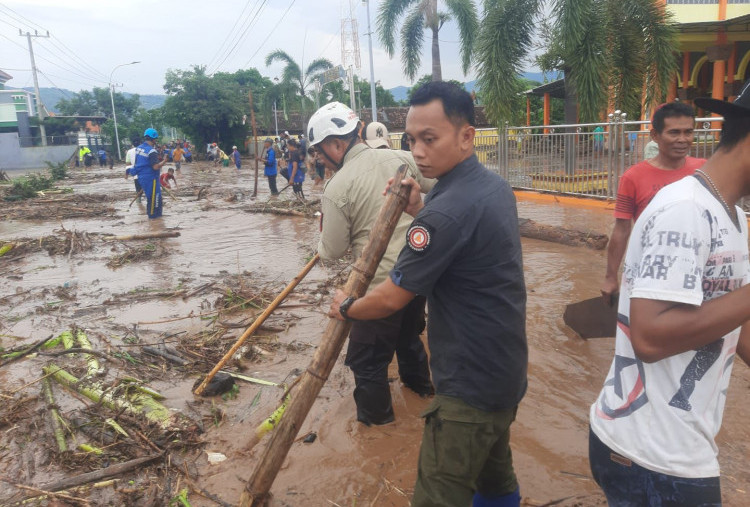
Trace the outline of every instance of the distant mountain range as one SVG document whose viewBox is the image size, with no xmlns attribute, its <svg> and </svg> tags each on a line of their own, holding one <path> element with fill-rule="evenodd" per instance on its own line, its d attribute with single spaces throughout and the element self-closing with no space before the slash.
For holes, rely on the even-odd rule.
<svg viewBox="0 0 750 507">
<path fill-rule="evenodd" d="M 48 88 L 42 87 L 40 90 L 42 101 L 48 111 L 55 113 L 60 113 L 56 106 L 59 100 L 72 98 L 77 93 L 68 89 Z M 148 110 L 163 106 L 166 96 L 162 95 L 148 94 L 150 95 L 140 95 L 140 101 L 142 106 Z M 391 92 L 396 101 L 404 101 L 408 99 L 408 92 L 411 86 L 398 86 L 387 90 Z M 522 74 L 524 78 L 542 83 L 545 79 L 544 73 L 539 72 L 526 72 Z M 477 80 L 464 83 L 466 90 L 470 92 L 475 90 L 477 86 Z M 125 97 L 133 96 L 131 93 L 124 92 Z M 548 74 L 546 79 L 550 80 L 555 77 Z M 33 91 L 33 88 L 28 87 L 24 90 Z"/>
<path fill-rule="evenodd" d="M 408 92 L 411 87 L 409 86 L 398 86 L 387 90 L 391 92 L 396 101 L 404 101 L 408 99 Z M 524 72 L 521 76 L 527 79 L 541 83 L 543 83 L 545 78 L 544 73 L 538 72 Z M 464 83 L 465 88 L 469 93 L 477 89 L 477 81 L 475 80 Z M 548 74 L 546 79 L 550 80 L 554 79 L 554 76 Z"/>
<path fill-rule="evenodd" d="M 51 88 L 40 87 L 40 93 L 42 102 L 49 111 L 57 114 L 59 111 L 56 106 L 61 99 L 71 99 L 77 92 L 65 89 Z M 140 95 L 140 102 L 143 107 L 148 110 L 160 107 L 165 103 L 166 95 Z M 125 91 L 123 94 L 127 97 L 134 95 Z M 23 90 L 34 91 L 33 87 L 27 87 Z"/>
</svg>

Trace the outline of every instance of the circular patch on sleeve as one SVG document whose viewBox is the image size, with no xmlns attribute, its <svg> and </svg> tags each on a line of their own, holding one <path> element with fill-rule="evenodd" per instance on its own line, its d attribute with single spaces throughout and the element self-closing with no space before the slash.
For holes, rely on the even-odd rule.
<svg viewBox="0 0 750 507">
<path fill-rule="evenodd" d="M 431 240 L 431 236 L 427 228 L 421 225 L 414 225 L 407 231 L 407 242 L 410 248 L 416 252 L 423 252 L 429 247 Z"/>
</svg>

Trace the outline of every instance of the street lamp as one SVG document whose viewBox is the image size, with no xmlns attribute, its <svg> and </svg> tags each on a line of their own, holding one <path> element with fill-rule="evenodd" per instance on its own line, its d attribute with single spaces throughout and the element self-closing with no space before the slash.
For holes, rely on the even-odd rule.
<svg viewBox="0 0 750 507">
<path fill-rule="evenodd" d="M 115 71 L 119 68 L 123 66 L 131 65 L 141 63 L 140 61 L 135 61 L 127 63 L 118 65 L 112 71 L 110 75 L 109 82 L 109 87 L 111 102 L 114 123 L 116 140 L 118 157 L 118 161 L 122 159 L 119 138 L 115 107 L 114 103 L 113 94 L 113 90 L 114 86 L 112 82 L 112 78 Z"/>
</svg>

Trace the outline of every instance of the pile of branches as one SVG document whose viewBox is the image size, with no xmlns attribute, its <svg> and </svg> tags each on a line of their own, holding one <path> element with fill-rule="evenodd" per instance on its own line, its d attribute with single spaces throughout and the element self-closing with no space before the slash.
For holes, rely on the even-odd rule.
<svg viewBox="0 0 750 507">
<path fill-rule="evenodd" d="M 287 216 L 297 216 L 311 218 L 320 212 L 320 199 L 305 201 L 298 199 L 290 199 L 288 200 L 272 200 L 256 203 L 242 209 L 250 213 L 268 213 Z"/>
<path fill-rule="evenodd" d="M 202 423 L 197 423 L 163 405 L 164 396 L 121 371 L 107 371 L 110 361 L 126 364 L 114 355 L 96 350 L 82 330 L 74 328 L 59 335 L 3 354 L 0 366 L 37 355 L 54 357 L 42 367 L 38 378 L 13 391 L 4 388 L 7 410 L 0 411 L 0 428 L 6 428 L 6 448 L 20 455 L 4 470 L 3 489 L 13 497 L 5 496 L 3 505 L 21 505 L 29 502 L 60 501 L 66 505 L 99 505 L 104 504 L 133 505 L 147 503 L 165 505 L 180 491 L 169 486 L 182 479 L 191 480 L 188 468 L 182 469 L 184 451 L 202 446 L 199 437 Z M 61 479 L 41 484 L 35 472 L 35 456 L 46 455 L 45 470 L 52 464 L 65 473 Z M 17 398 L 15 394 L 33 386 L 39 388 L 39 394 Z M 168 487 L 156 490 L 151 487 L 154 475 L 160 477 L 156 482 Z M 143 468 L 154 464 L 158 464 L 144 475 Z M 119 478 L 125 473 L 134 479 L 129 481 Z M 91 402 L 80 403 L 85 397 Z"/>
<path fill-rule="evenodd" d="M 106 265 L 112 269 L 116 269 L 128 264 L 135 262 L 163 256 L 170 252 L 159 243 L 152 243 L 150 242 L 143 245 L 131 246 L 123 245 L 125 250 L 114 255 L 108 260 Z"/>
<path fill-rule="evenodd" d="M 43 236 L 38 239 L 32 239 L 26 238 L 16 240 L 0 245 L 0 255 L 10 259 L 18 258 L 27 254 L 39 251 L 44 250 L 50 255 L 67 255 L 69 259 L 74 254 L 92 249 L 92 235 L 85 231 L 69 230 L 61 225 L 61 228 L 54 230 L 52 235 Z"/>
<path fill-rule="evenodd" d="M 101 216 L 108 216 L 115 218 L 115 209 L 112 205 L 112 197 L 104 194 L 64 194 L 58 197 L 41 197 L 5 204 L 0 210 L 0 220 L 51 220 Z"/>
</svg>

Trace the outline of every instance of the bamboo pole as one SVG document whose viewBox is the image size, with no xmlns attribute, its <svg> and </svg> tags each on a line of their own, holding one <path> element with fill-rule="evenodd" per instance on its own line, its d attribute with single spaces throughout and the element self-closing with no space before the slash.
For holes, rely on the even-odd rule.
<svg viewBox="0 0 750 507">
<path fill-rule="evenodd" d="M 140 197 L 143 195 L 144 191 L 142 189 L 138 191 L 137 195 L 133 198 L 128 207 L 128 209 L 130 209 L 135 201 Z"/>
<path fill-rule="evenodd" d="M 276 428 L 265 450 L 246 485 L 239 502 L 240 507 L 259 507 L 265 504 L 269 491 L 294 440 L 317 396 L 336 362 L 351 327 L 351 322 L 331 319 L 327 327 L 310 365 L 302 376 L 295 395 L 288 404 L 285 414 Z M 349 295 L 359 297 L 364 295 L 388 245 L 394 230 L 407 203 L 409 188 L 400 184 L 406 173 L 407 166 L 402 164 L 395 176 L 394 182 L 374 224 L 371 231 L 369 240 L 353 269 L 343 290 Z"/>
<path fill-rule="evenodd" d="M 232 347 L 223 357 L 194 391 L 196 395 L 201 395 L 212 378 L 218 373 L 237 351 L 245 341 L 257 331 L 266 320 L 309 272 L 320 259 L 317 253 L 306 265 L 303 269 L 259 316 L 254 321 Z"/>
<path fill-rule="evenodd" d="M 111 465 L 106 468 L 82 474 L 77 476 L 67 477 L 61 480 L 41 486 L 40 489 L 47 491 L 56 491 L 79 486 L 111 477 L 134 470 L 160 458 L 163 454 L 154 454 L 154 455 L 138 458 L 125 462 Z"/>
<path fill-rule="evenodd" d="M 182 234 L 178 231 L 164 231 L 160 232 L 127 235 L 112 236 L 108 236 L 104 238 L 107 240 L 117 240 L 121 241 L 126 240 L 143 240 L 150 239 L 171 238 L 175 238 L 180 236 Z"/>
</svg>

